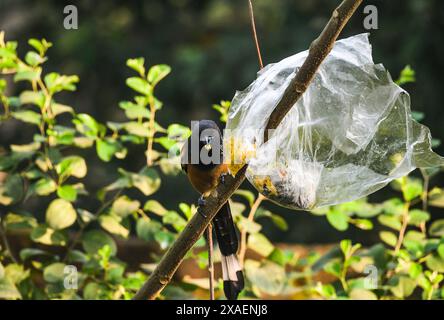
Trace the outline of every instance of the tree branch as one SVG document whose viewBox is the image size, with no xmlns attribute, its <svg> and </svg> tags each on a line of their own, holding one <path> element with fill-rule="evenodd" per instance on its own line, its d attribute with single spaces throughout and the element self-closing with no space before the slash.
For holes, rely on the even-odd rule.
<svg viewBox="0 0 444 320">
<path fill-rule="evenodd" d="M 157 296 L 171 280 L 174 274 L 184 258 L 185 254 L 189 251 L 201 236 L 218 211 L 245 179 L 245 175 L 247 164 L 234 177 L 230 176 L 226 177 L 224 184 L 220 183 L 214 191 L 207 197 L 205 206 L 199 208 L 201 214 L 195 214 L 174 243 L 165 254 L 150 277 L 142 287 L 135 295 L 133 299 L 137 300 L 148 299 L 155 299 Z M 319 37 L 311 44 L 308 57 L 285 92 L 283 97 L 273 112 L 269 120 L 267 128 L 272 129 L 276 128 L 284 117 L 305 91 L 313 78 L 319 66 L 331 50 L 339 34 L 362 0 L 344 0 L 334 11 L 331 18 Z"/>
</svg>

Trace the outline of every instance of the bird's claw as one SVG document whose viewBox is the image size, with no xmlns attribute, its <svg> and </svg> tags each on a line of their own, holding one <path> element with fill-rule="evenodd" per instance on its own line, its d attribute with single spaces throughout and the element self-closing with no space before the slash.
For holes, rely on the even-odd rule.
<svg viewBox="0 0 444 320">
<path fill-rule="evenodd" d="M 203 218 L 207 218 L 208 217 L 204 214 L 203 209 L 204 205 L 205 207 L 206 201 L 202 195 L 198 200 L 198 204 L 197 213 L 201 215 Z"/>
<path fill-rule="evenodd" d="M 227 173 L 222 173 L 220 176 L 220 182 L 221 184 L 225 184 L 226 178 L 226 176 L 229 174 Z"/>
<path fill-rule="evenodd" d="M 204 206 L 205 206 L 206 202 L 205 198 L 203 197 L 205 196 L 201 196 L 198 200 L 198 205 L 199 207 Z"/>
</svg>

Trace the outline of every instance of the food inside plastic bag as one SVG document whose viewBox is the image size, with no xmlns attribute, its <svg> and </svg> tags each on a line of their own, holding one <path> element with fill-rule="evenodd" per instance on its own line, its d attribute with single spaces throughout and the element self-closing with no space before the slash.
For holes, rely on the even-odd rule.
<svg viewBox="0 0 444 320">
<path fill-rule="evenodd" d="M 258 73 L 258 77 L 246 90 L 236 93 L 231 105 L 224 139 L 225 161 L 229 163 L 234 174 L 243 164 L 248 163 L 247 178 L 259 192 L 278 204 L 295 209 L 307 210 L 354 200 L 377 191 L 394 179 L 401 177 L 418 167 L 444 166 L 444 159 L 431 150 L 431 136 L 428 128 L 412 120 L 409 94 L 393 82 L 389 74 L 382 65 L 373 63 L 368 34 L 360 34 L 337 42 L 329 55 L 321 65 L 313 81 L 301 98 L 293 107 L 276 130 L 269 135 L 270 139 L 264 144 L 264 131 L 270 115 L 308 54 L 307 50 L 266 67 Z"/>
</svg>

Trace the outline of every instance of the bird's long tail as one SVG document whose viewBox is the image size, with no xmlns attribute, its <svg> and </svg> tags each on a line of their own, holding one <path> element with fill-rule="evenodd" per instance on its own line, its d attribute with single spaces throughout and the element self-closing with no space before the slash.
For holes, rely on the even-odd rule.
<svg viewBox="0 0 444 320">
<path fill-rule="evenodd" d="M 244 277 L 237 257 L 238 241 L 234 223 L 232 217 L 229 203 L 227 201 L 221 208 L 213 220 L 213 222 L 217 240 L 221 254 L 222 272 L 224 283 L 224 293 L 228 300 L 236 300 L 239 293 L 244 289 Z"/>
</svg>

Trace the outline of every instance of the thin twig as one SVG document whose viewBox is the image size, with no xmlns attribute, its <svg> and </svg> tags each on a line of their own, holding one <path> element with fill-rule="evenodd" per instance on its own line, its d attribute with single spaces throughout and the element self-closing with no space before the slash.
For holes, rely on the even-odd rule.
<svg viewBox="0 0 444 320">
<path fill-rule="evenodd" d="M 241 243 L 239 253 L 239 260 L 242 267 L 243 267 L 244 263 L 247 246 L 247 231 L 244 227 L 241 232 Z M 259 194 L 256 200 L 251 207 L 249 214 L 247 218 L 248 221 L 252 221 L 254 220 L 254 216 L 258 209 L 262 201 L 266 199 L 266 197 L 261 194 Z"/>
<path fill-rule="evenodd" d="M 423 191 L 421 199 L 422 199 L 422 209 L 423 211 L 427 211 L 428 209 L 428 193 L 430 177 L 429 176 L 425 170 L 421 168 L 420 170 L 423 177 Z M 421 232 L 424 234 L 426 234 L 426 223 L 424 222 L 423 221 L 420 225 Z"/>
<path fill-rule="evenodd" d="M 238 172 L 235 177 L 230 176 L 226 177 L 225 183 L 219 183 L 218 185 L 205 200 L 205 205 L 198 208 L 201 214 L 195 214 L 188 223 L 176 240 L 165 254 L 149 278 L 135 295 L 133 300 L 151 299 L 155 299 L 164 288 L 168 284 L 187 253 L 194 245 L 204 233 L 208 225 L 213 219 L 220 208 L 224 205 L 245 179 L 245 175 L 248 165 L 244 165 Z M 285 91 L 281 101 L 273 112 L 273 121 L 269 120 L 269 126 L 276 128 L 286 114 L 302 95 L 310 83 L 321 64 L 332 48 L 339 34 L 349 19 L 363 0 L 344 0 L 335 10 L 331 18 L 319 37 L 312 44 L 307 58 L 303 65 L 299 70 L 295 77 L 296 81 L 291 82 L 288 90 Z"/>
<path fill-rule="evenodd" d="M 256 48 L 257 52 L 260 69 L 263 69 L 263 64 L 261 52 L 259 43 L 257 35 L 255 21 L 253 8 L 252 1 L 250 0 L 248 0 L 249 4 L 249 12 L 252 30 L 253 35 Z"/>
<path fill-rule="evenodd" d="M 209 284 L 210 300 L 214 300 L 215 299 L 214 292 L 214 269 L 213 248 L 213 239 L 212 224 L 210 223 L 207 228 L 206 232 L 207 232 L 208 255 L 208 264 L 209 280 Z"/>
<path fill-rule="evenodd" d="M 409 213 L 410 203 L 408 202 L 404 205 L 404 209 L 402 215 L 402 225 L 400 230 L 395 248 L 395 253 L 398 253 L 401 248 L 404 238 L 406 230 L 408 225 L 409 217 Z"/>
<path fill-rule="evenodd" d="M 150 109 L 149 130 L 149 135 L 147 145 L 146 155 L 147 159 L 147 167 L 151 167 L 153 163 L 153 154 L 152 156 L 153 150 L 153 146 L 154 136 L 156 132 L 155 123 L 155 112 L 156 114 L 155 102 L 153 97 L 151 94 L 149 101 Z"/>
</svg>

